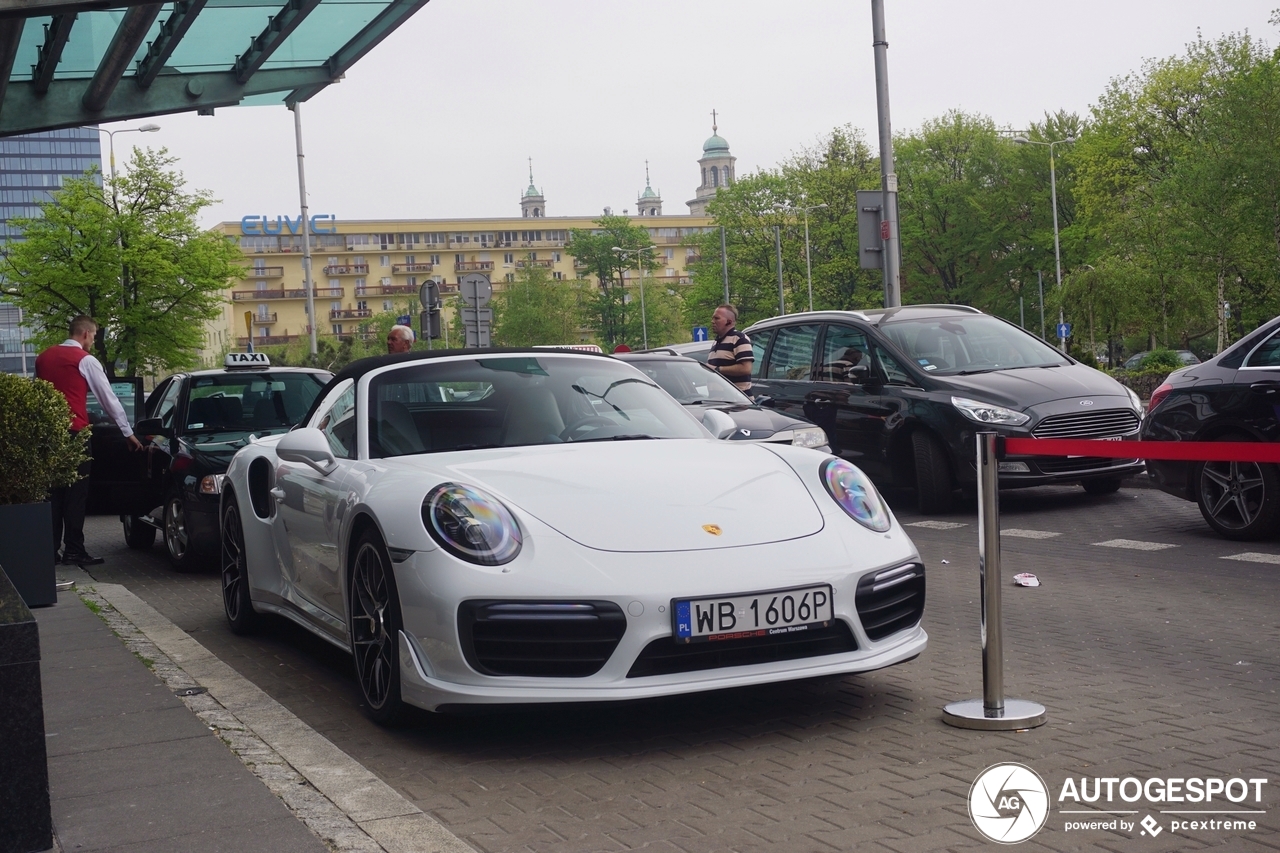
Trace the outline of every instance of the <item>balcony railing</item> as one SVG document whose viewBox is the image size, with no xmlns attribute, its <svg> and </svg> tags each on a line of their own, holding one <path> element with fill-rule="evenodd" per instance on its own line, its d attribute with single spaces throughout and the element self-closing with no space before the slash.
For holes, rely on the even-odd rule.
<svg viewBox="0 0 1280 853">
<path fill-rule="evenodd" d="M 306 289 L 275 289 L 273 290 L 241 290 L 232 292 L 232 301 L 249 301 L 279 299 L 306 299 Z M 315 298 L 335 298 L 344 296 L 344 287 L 336 288 L 316 288 L 314 292 Z"/>
<path fill-rule="evenodd" d="M 414 263 L 410 264 L 392 264 L 392 274 L 425 273 L 431 273 L 433 270 L 433 264 L 429 263 Z"/>
<path fill-rule="evenodd" d="M 254 346 L 264 346 L 283 345 L 299 339 L 301 335 L 275 335 L 271 336 L 257 336 L 252 339 Z M 237 343 L 239 347 L 246 347 L 250 339 L 246 337 L 237 337 Z"/>
<path fill-rule="evenodd" d="M 494 268 L 494 262 L 490 261 L 475 261 L 473 262 L 455 262 L 455 270 L 459 272 L 484 271 L 492 271 Z"/>
<path fill-rule="evenodd" d="M 258 278 L 266 278 L 283 277 L 283 266 L 253 266 L 248 269 L 249 277 Z"/>
<path fill-rule="evenodd" d="M 363 287 L 356 287 L 355 294 L 357 298 L 367 296 L 402 295 L 409 294 L 416 295 L 419 291 L 419 287 L 414 285 L 370 285 Z"/>
<path fill-rule="evenodd" d="M 252 321 L 254 325 L 269 325 L 277 322 L 277 312 L 272 312 L 268 314 L 254 314 Z"/>
<path fill-rule="evenodd" d="M 373 313 L 371 309 L 337 309 L 329 311 L 329 316 L 331 320 L 344 319 L 356 319 L 372 317 Z"/>
<path fill-rule="evenodd" d="M 326 275 L 361 275 L 368 274 L 369 268 L 367 264 L 343 264 L 341 265 L 328 265 L 323 268 Z"/>
<path fill-rule="evenodd" d="M 526 268 L 531 267 L 552 268 L 554 265 L 554 260 L 548 259 L 518 259 L 516 262 L 516 268 Z"/>
</svg>

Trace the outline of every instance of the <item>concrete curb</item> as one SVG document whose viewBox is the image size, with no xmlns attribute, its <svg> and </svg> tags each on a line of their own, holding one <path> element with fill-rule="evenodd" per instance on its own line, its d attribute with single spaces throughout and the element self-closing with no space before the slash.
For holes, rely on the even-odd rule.
<svg viewBox="0 0 1280 853">
<path fill-rule="evenodd" d="M 173 691 L 203 687 L 208 691 L 180 697 L 229 747 L 310 829 L 335 850 L 363 853 L 475 853 L 470 847 L 180 629 L 122 585 L 94 582 L 86 573 L 63 571 L 61 575 L 75 575 L 80 597 L 100 607 L 100 614 L 134 654 L 144 659 Z"/>
</svg>

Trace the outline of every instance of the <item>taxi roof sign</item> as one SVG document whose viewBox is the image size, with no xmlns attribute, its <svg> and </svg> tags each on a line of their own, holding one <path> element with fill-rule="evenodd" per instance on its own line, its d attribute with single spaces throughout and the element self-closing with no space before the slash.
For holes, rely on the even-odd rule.
<svg viewBox="0 0 1280 853">
<path fill-rule="evenodd" d="M 258 352 L 241 353 L 231 352 L 224 357 L 224 368 L 250 368 L 269 367 L 271 363 L 266 353 Z"/>
</svg>

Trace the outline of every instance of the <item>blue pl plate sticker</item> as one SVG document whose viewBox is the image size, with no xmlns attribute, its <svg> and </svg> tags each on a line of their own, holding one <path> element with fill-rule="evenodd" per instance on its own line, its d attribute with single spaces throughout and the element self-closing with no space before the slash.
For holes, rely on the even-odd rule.
<svg viewBox="0 0 1280 853">
<path fill-rule="evenodd" d="M 690 602 L 686 601 L 679 601 L 676 606 L 676 617 L 677 637 L 688 638 L 692 635 L 691 627 Z"/>
</svg>

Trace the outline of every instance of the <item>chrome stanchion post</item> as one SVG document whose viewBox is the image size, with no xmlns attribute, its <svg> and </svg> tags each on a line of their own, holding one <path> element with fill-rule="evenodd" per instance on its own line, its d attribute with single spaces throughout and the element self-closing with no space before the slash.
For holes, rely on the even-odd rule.
<svg viewBox="0 0 1280 853">
<path fill-rule="evenodd" d="M 979 562 L 981 609 L 980 624 L 983 670 L 983 697 L 950 703 L 943 710 L 943 721 L 956 727 L 984 730 L 1015 730 L 1035 727 L 1046 723 L 1046 709 L 1037 703 L 1018 699 L 1006 699 L 1004 695 L 1002 618 L 1001 613 L 1001 568 L 998 481 L 997 434 L 992 431 L 977 434 Z"/>
</svg>

